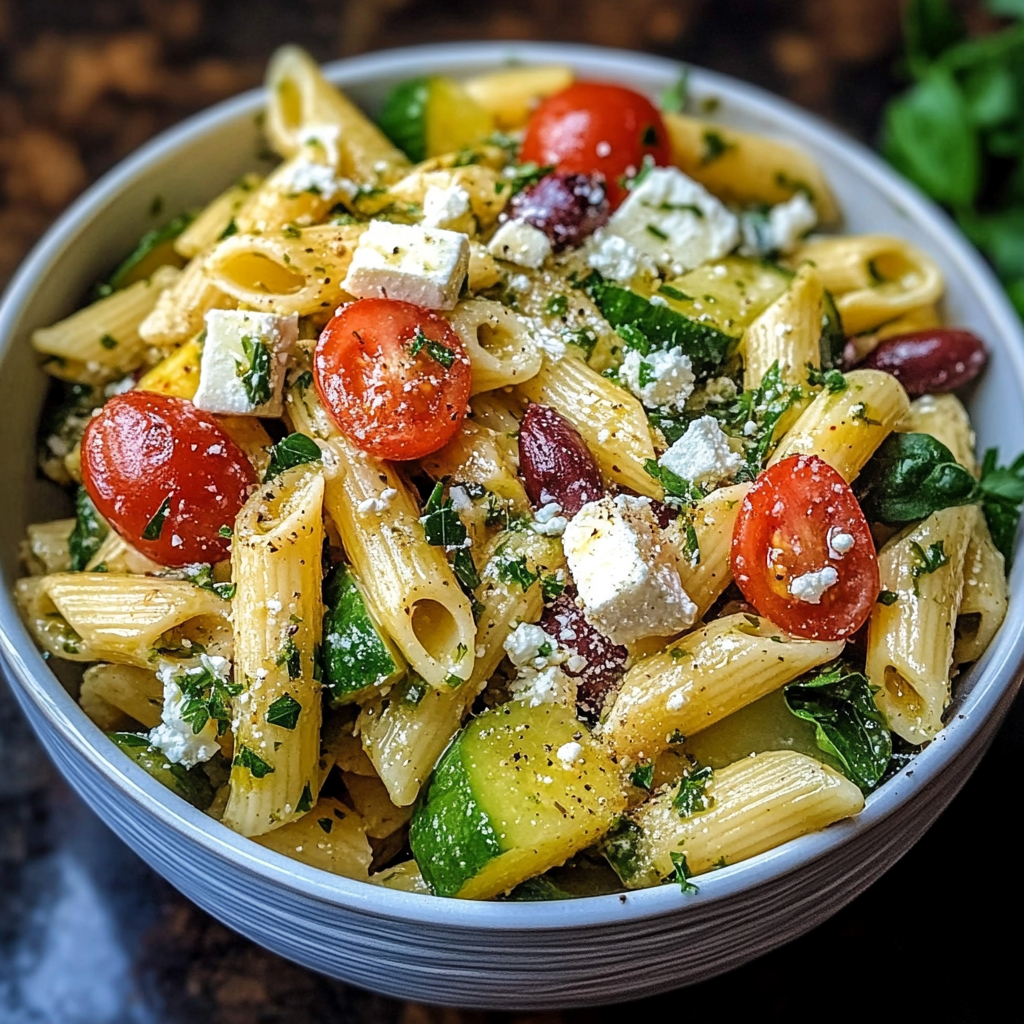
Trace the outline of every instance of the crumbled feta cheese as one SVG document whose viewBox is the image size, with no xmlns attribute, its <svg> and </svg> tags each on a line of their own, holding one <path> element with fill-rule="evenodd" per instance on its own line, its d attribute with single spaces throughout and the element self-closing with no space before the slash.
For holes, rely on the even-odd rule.
<svg viewBox="0 0 1024 1024">
<path fill-rule="evenodd" d="M 620 495 L 585 504 L 569 523 L 563 537 L 564 550 L 587 621 L 615 643 L 626 644 L 647 636 L 664 636 L 680 631 L 693 623 L 698 610 L 683 588 L 671 546 L 662 542 L 661 530 L 652 510 L 650 499 Z"/>
<path fill-rule="evenodd" d="M 525 622 L 518 625 L 505 640 L 503 646 L 511 662 L 518 667 L 533 665 L 541 658 L 542 664 L 538 668 L 558 662 L 552 658 L 557 654 L 559 645 L 556 639 L 545 632 L 540 626 Z"/>
<path fill-rule="evenodd" d="M 453 184 L 445 188 L 434 185 L 429 186 L 423 200 L 423 213 L 422 224 L 427 227 L 465 230 L 470 226 L 467 222 L 471 207 L 469 194 L 461 185 Z"/>
<path fill-rule="evenodd" d="M 495 257 L 532 269 L 540 268 L 551 251 L 551 242 L 544 232 L 530 224 L 520 221 L 509 220 L 499 227 L 488 245 L 488 251 Z"/>
<path fill-rule="evenodd" d="M 693 391 L 695 379 L 690 358 L 683 353 L 679 346 L 668 350 L 655 350 L 644 356 L 635 349 L 628 349 L 619 370 L 619 378 L 646 407 L 681 410 Z"/>
<path fill-rule="evenodd" d="M 686 431 L 658 460 L 659 464 L 684 480 L 703 486 L 711 486 L 734 476 L 743 463 L 743 457 L 731 449 L 728 438 L 721 429 L 717 419 L 711 416 L 703 416 L 691 422 Z"/>
<path fill-rule="evenodd" d="M 449 491 L 449 496 L 454 510 L 459 513 L 468 511 L 473 507 L 473 503 L 465 486 L 459 485 L 453 485 Z"/>
<path fill-rule="evenodd" d="M 765 213 L 758 211 L 747 211 L 740 216 L 740 225 L 742 236 L 741 255 L 752 257 L 791 253 L 798 247 L 801 240 L 817 223 L 818 219 L 816 210 L 806 194 L 800 191 L 788 200 L 773 207 Z"/>
<path fill-rule="evenodd" d="M 526 667 L 522 669 L 511 685 L 510 692 L 512 699 L 529 702 L 529 706 L 534 707 L 547 703 L 575 704 L 577 684 L 574 680 L 564 674 L 558 666 L 550 666 L 541 670 Z"/>
<path fill-rule="evenodd" d="M 390 500 L 398 494 L 397 490 L 389 487 L 382 490 L 378 496 L 365 499 L 359 502 L 356 507 L 358 513 L 363 514 L 385 512 L 390 506 Z"/>
<path fill-rule="evenodd" d="M 298 318 L 296 314 L 286 316 L 241 310 L 212 309 L 205 314 L 206 335 L 201 358 L 199 384 L 192 401 L 197 408 L 216 414 L 279 417 L 283 412 L 282 392 L 288 355 L 297 340 Z M 255 403 L 251 397 L 261 389 L 270 396 L 265 402 Z"/>
<path fill-rule="evenodd" d="M 789 589 L 792 596 L 803 602 L 816 605 L 820 603 L 822 596 L 826 590 L 838 582 L 838 572 L 833 566 L 826 566 L 819 571 L 806 573 L 791 580 Z"/>
<path fill-rule="evenodd" d="M 398 299 L 433 309 L 453 309 L 468 271 L 469 241 L 465 234 L 437 228 L 397 224 L 373 219 L 360 238 L 342 288 L 350 294 L 361 298 L 374 297 Z"/>
<path fill-rule="evenodd" d="M 149 732 L 149 742 L 162 751 L 170 762 L 188 768 L 211 759 L 221 749 L 217 739 L 217 722 L 211 718 L 197 734 L 191 724 L 182 718 L 182 713 L 186 700 L 179 683 L 192 674 L 211 672 L 222 680 L 227 680 L 229 673 L 229 661 L 219 656 L 202 655 L 198 664 L 160 660 L 156 673 L 163 686 L 163 706 L 160 724 Z"/>
<path fill-rule="evenodd" d="M 341 197 L 350 196 L 354 188 L 353 184 L 348 180 L 337 176 L 332 166 L 305 158 L 284 165 L 275 182 L 286 194 L 297 195 L 304 193 L 312 193 L 320 196 L 324 201 L 329 203 Z"/>
<path fill-rule="evenodd" d="M 552 502 L 544 505 L 535 512 L 533 526 L 534 531 L 544 536 L 557 537 L 562 535 L 569 519 L 558 514 L 562 511 L 561 507 L 558 503 Z"/>
<path fill-rule="evenodd" d="M 653 261 L 628 240 L 616 234 L 612 234 L 599 230 L 593 237 L 587 259 L 588 265 L 599 272 L 604 278 L 621 283 L 628 283 L 639 274 L 653 275 L 656 271 Z"/>
<path fill-rule="evenodd" d="M 734 249 L 739 240 L 738 218 L 698 183 L 674 167 L 657 167 L 650 170 L 635 186 L 607 224 L 606 231 L 624 238 L 658 265 L 675 273 L 685 272 L 726 255 Z"/>
<path fill-rule="evenodd" d="M 844 532 L 835 532 L 829 539 L 829 551 L 830 557 L 841 558 L 853 548 L 855 544 L 855 538 L 851 535 Z"/>
<path fill-rule="evenodd" d="M 556 755 L 559 761 L 567 768 L 572 766 L 582 759 L 584 748 L 579 742 L 573 741 L 569 741 L 558 748 Z"/>
<path fill-rule="evenodd" d="M 300 132 L 298 140 L 301 145 L 317 147 L 322 151 L 327 163 L 334 167 L 338 166 L 340 162 L 340 129 L 337 125 L 323 124 L 313 124 L 304 127 Z"/>
</svg>

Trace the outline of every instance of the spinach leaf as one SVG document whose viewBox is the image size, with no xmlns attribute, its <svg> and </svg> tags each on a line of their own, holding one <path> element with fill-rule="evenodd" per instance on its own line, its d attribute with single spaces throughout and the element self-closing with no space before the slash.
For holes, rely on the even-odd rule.
<svg viewBox="0 0 1024 1024">
<path fill-rule="evenodd" d="M 109 533 L 109 527 L 100 515 L 85 489 L 80 486 L 77 491 L 75 503 L 76 511 L 76 521 L 69 538 L 70 567 L 72 571 L 83 571 Z"/>
<path fill-rule="evenodd" d="M 979 499 L 979 486 L 972 474 L 958 463 L 948 448 L 929 434 L 896 432 L 889 435 L 868 463 L 858 481 L 858 497 L 867 519 L 892 524 L 904 523 L 925 518 L 937 510 L 972 503 Z"/>
<path fill-rule="evenodd" d="M 915 75 L 921 75 L 949 47 L 961 41 L 967 35 L 964 23 L 958 12 L 950 5 L 949 0 L 910 0 L 904 16 L 904 30 L 909 65 Z"/>
<path fill-rule="evenodd" d="M 296 466 L 321 460 L 322 456 L 321 450 L 311 438 L 301 433 L 292 433 L 281 440 L 270 449 L 270 460 L 264 478 L 266 482 Z"/>
<path fill-rule="evenodd" d="M 1012 564 L 1014 543 L 1021 512 L 1021 506 L 1024 501 L 1024 454 L 1020 455 L 1009 467 L 997 467 L 997 449 L 988 449 L 982 462 L 980 486 L 984 513 L 993 541 L 1006 560 L 1007 568 Z"/>
<path fill-rule="evenodd" d="M 846 776 L 866 792 L 875 787 L 883 776 L 892 754 L 892 738 L 884 717 L 875 704 L 872 689 L 863 673 L 850 671 L 845 665 L 839 664 L 813 677 L 797 681 L 784 687 L 784 698 L 788 708 L 796 717 L 813 723 L 816 727 L 816 741 L 821 750 L 837 758 Z"/>
</svg>

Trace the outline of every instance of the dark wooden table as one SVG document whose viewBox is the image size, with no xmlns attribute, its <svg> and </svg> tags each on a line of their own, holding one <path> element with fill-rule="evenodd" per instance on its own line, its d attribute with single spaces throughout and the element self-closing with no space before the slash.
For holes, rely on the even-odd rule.
<svg viewBox="0 0 1024 1024">
<path fill-rule="evenodd" d="M 513 1019 L 519 1024 L 664 1019 L 696 1024 L 758 1018 L 989 1020 L 999 1002 L 1007 1013 L 1021 946 L 1017 933 L 1022 905 L 1018 850 L 1007 846 L 1007 818 L 1019 816 L 1024 703 L 1018 701 L 984 761 L 945 815 L 911 853 L 869 891 L 815 932 L 721 979 L 628 1006 L 544 1015 L 480 1014 L 403 1004 L 335 983 L 280 960 L 215 923 L 146 868 L 68 791 L 36 744 L 0 680 L 0 1024 L 327 1024 L 455 1024 Z M 490 4 L 404 0 L 96 0 L 0 0 L 0 283 L 54 217 L 87 183 L 155 132 L 195 110 L 258 82 L 267 56 L 279 40 L 295 40 L 323 59 L 394 45 L 445 39 L 526 38 L 582 41 L 635 48 L 699 63 L 761 84 L 821 113 L 871 143 L 882 105 L 899 83 L 894 67 L 900 43 L 897 0 L 503 0 Z M 963 5 L 977 25 L 985 21 L 978 2 Z"/>
</svg>

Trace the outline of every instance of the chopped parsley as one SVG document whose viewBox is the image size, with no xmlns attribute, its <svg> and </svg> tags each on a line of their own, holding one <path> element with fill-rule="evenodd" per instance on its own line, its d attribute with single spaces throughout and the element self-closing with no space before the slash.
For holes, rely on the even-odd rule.
<svg viewBox="0 0 1024 1024">
<path fill-rule="evenodd" d="M 681 818 L 687 818 L 712 806 L 714 797 L 707 793 L 707 787 L 713 777 L 713 769 L 709 767 L 704 767 L 691 773 L 683 778 L 676 793 L 672 799 L 672 806 L 677 812 Z"/>
<path fill-rule="evenodd" d="M 292 636 L 287 635 L 275 660 L 277 667 L 286 666 L 290 680 L 295 680 L 302 677 L 301 654 Z"/>
<path fill-rule="evenodd" d="M 170 508 L 170 496 L 166 496 L 142 532 L 142 539 L 149 541 L 158 540 L 162 533 L 165 520 Z"/>
<path fill-rule="evenodd" d="M 248 769 L 254 778 L 261 779 L 270 774 L 274 773 L 275 769 L 266 761 L 247 746 L 242 745 L 232 761 L 232 765 Z"/>
<path fill-rule="evenodd" d="M 104 333 L 100 339 L 100 343 L 103 348 L 108 350 L 112 350 L 118 346 L 118 340 L 108 333 Z"/>
<path fill-rule="evenodd" d="M 291 730 L 296 727 L 302 708 L 301 704 L 289 694 L 285 694 L 272 702 L 265 715 L 267 723 Z"/>
<path fill-rule="evenodd" d="M 544 305 L 544 314 L 552 316 L 562 316 L 566 314 L 568 309 L 568 299 L 566 295 L 562 294 L 558 294 L 550 297 Z"/>
<path fill-rule="evenodd" d="M 899 595 L 895 592 L 882 589 L 876 601 L 884 606 L 893 606 L 899 599 Z"/>
<path fill-rule="evenodd" d="M 238 233 L 238 227 L 235 219 L 232 215 L 227 224 L 218 236 L 218 241 L 220 241 L 230 237 Z"/>
<path fill-rule="evenodd" d="M 653 785 L 654 765 L 651 761 L 645 764 L 639 764 L 630 772 L 629 779 L 633 785 L 650 792 Z"/>
<path fill-rule="evenodd" d="M 236 372 L 241 381 L 248 400 L 254 408 L 264 405 L 272 399 L 271 372 L 271 351 L 264 341 L 247 335 L 242 337 L 241 342 L 245 359 L 238 361 Z"/>
<path fill-rule="evenodd" d="M 564 591 L 566 585 L 564 580 L 560 574 L 560 569 L 557 573 L 541 574 L 540 579 L 543 600 L 547 601 L 554 600 Z"/>
<path fill-rule="evenodd" d="M 503 173 L 504 177 L 495 184 L 495 193 L 502 194 L 507 188 L 511 197 L 523 190 L 535 184 L 548 174 L 554 170 L 554 165 L 539 165 L 533 162 L 509 165 Z"/>
<path fill-rule="evenodd" d="M 807 368 L 807 380 L 809 385 L 813 387 L 824 387 L 832 394 L 839 394 L 847 389 L 848 383 L 843 373 L 837 369 L 821 370 L 809 364 Z"/>
<path fill-rule="evenodd" d="M 313 376 L 310 370 L 304 370 L 294 379 L 294 386 L 300 393 L 304 393 L 313 385 L 314 381 Z"/>
<path fill-rule="evenodd" d="M 297 226 L 293 224 L 286 224 L 282 229 L 282 234 L 290 238 L 300 238 L 302 234 L 301 229 Z"/>
<path fill-rule="evenodd" d="M 926 551 L 915 541 L 910 545 L 914 560 L 914 564 L 911 568 L 911 575 L 914 580 L 915 594 L 917 591 L 918 581 L 920 577 L 931 574 L 949 563 L 950 559 L 944 552 L 944 542 L 940 540 L 930 545 Z"/>
<path fill-rule="evenodd" d="M 409 344 L 409 354 L 415 358 L 421 351 L 425 350 L 428 356 L 447 370 L 453 365 L 456 355 L 454 351 L 440 342 L 428 338 L 421 328 L 417 328 L 415 336 Z"/>
<path fill-rule="evenodd" d="M 222 525 L 218 530 L 218 536 L 222 538 L 228 539 L 233 537 L 233 528 L 229 525 Z"/>
<path fill-rule="evenodd" d="M 645 227 L 646 231 L 654 237 L 663 241 L 667 241 L 669 237 L 668 234 L 655 224 L 651 223 L 647 223 Z"/>
<path fill-rule="evenodd" d="M 735 144 L 726 141 L 718 131 L 708 129 L 703 134 L 703 150 L 700 161 L 700 166 L 705 166 L 721 158 L 729 149 L 734 148 Z"/>
<path fill-rule="evenodd" d="M 665 490 L 666 500 L 675 499 L 683 502 L 692 503 L 699 501 L 705 496 L 700 487 L 685 480 L 666 467 L 659 465 L 655 459 L 646 459 L 644 465 L 647 474 L 660 482 Z"/>
<path fill-rule="evenodd" d="M 199 654 L 199 665 L 187 665 L 178 670 L 173 677 L 184 698 L 181 709 L 181 718 L 192 726 L 193 735 L 200 733 L 211 719 L 216 722 L 218 737 L 226 732 L 230 723 L 230 699 L 242 692 L 243 687 L 224 678 L 207 654 Z"/>
<path fill-rule="evenodd" d="M 296 806 L 296 810 L 300 813 L 305 813 L 312 809 L 313 803 L 313 798 L 310 785 L 308 782 L 304 787 L 299 801 Z"/>
<path fill-rule="evenodd" d="M 212 567 L 209 563 L 197 563 L 185 567 L 181 570 L 183 578 L 197 586 L 210 591 L 225 600 L 231 600 L 234 596 L 237 588 L 236 584 L 229 582 L 219 583 L 214 581 Z"/>
<path fill-rule="evenodd" d="M 451 498 L 443 499 L 444 482 L 438 481 L 426 503 L 423 514 L 420 518 L 428 544 L 453 549 L 462 549 L 468 537 L 466 529 L 454 507 Z"/>
<path fill-rule="evenodd" d="M 667 284 L 662 284 L 658 289 L 658 293 L 672 299 L 679 301 L 694 301 L 691 296 L 679 289 Z M 626 325 L 631 327 L 633 325 Z"/>
<path fill-rule="evenodd" d="M 292 433 L 271 447 L 269 463 L 264 478 L 266 482 L 296 466 L 322 460 L 322 451 L 311 438 L 301 433 Z"/>
<path fill-rule="evenodd" d="M 507 584 L 518 584 L 524 592 L 537 581 L 540 574 L 529 569 L 525 554 L 516 558 L 506 557 L 499 559 L 496 568 L 498 581 Z"/>
<path fill-rule="evenodd" d="M 681 113 L 686 107 L 689 83 L 689 71 L 684 68 L 675 82 L 663 90 L 659 99 L 660 110 L 667 113 Z"/>
<path fill-rule="evenodd" d="M 94 556 L 109 532 L 109 528 L 98 512 L 84 487 L 79 487 L 76 496 L 75 506 L 76 514 L 75 524 L 68 541 L 70 560 L 71 571 L 82 571 Z"/>
<path fill-rule="evenodd" d="M 680 851 L 671 851 L 670 856 L 674 871 L 672 879 L 678 882 L 683 894 L 694 894 L 698 892 L 698 887 L 690 881 L 691 875 L 685 854 Z"/>
</svg>

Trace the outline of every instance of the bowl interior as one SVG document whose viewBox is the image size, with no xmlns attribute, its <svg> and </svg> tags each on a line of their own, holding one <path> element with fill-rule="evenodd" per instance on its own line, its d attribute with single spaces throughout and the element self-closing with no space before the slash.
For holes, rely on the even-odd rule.
<svg viewBox="0 0 1024 1024">
<path fill-rule="evenodd" d="M 182 803 L 121 756 L 111 765 L 112 747 L 63 690 L 28 638 L 8 595 L 18 572 L 18 551 L 27 524 L 68 514 L 65 495 L 36 475 L 33 439 L 46 382 L 29 347 L 30 332 L 73 311 L 92 282 L 106 272 L 145 230 L 177 212 L 203 204 L 247 170 L 267 170 L 258 120 L 263 98 L 254 91 L 222 104 L 152 141 L 83 195 L 40 243 L 10 285 L 0 317 L 0 405 L 6 412 L 7 442 L 0 446 L 0 469 L 6 514 L 0 520 L 0 627 L 5 655 L 24 691 L 82 755 L 100 768 L 112 785 L 208 848 L 324 900 L 359 906 L 370 897 L 383 911 L 411 919 L 442 919 L 444 901 L 381 890 L 327 876 L 257 848 Z M 716 117 L 726 124 L 787 138 L 809 149 L 823 165 L 846 215 L 844 230 L 856 233 L 878 232 L 903 236 L 935 257 L 947 278 L 946 319 L 973 329 L 989 342 L 993 361 L 968 401 L 981 449 L 997 445 L 1007 458 L 1024 448 L 1024 345 L 1020 324 L 988 269 L 942 214 L 868 152 L 816 119 L 756 89 L 695 68 L 689 78 L 693 95 L 718 99 Z M 371 112 L 392 84 L 411 75 L 439 71 L 459 76 L 489 70 L 507 60 L 572 64 L 580 76 L 629 84 L 654 96 L 678 77 L 680 66 L 666 60 L 621 52 L 539 44 L 452 44 L 370 55 L 330 66 L 327 73 Z M 982 719 L 1004 702 L 1020 658 L 1024 605 L 1020 572 L 1012 575 L 1010 616 L 984 659 L 959 683 L 958 710 L 942 737 L 916 760 L 913 777 L 901 776 L 873 795 L 865 812 L 846 831 L 867 828 L 919 792 L 975 734 Z M 827 852 L 845 834 L 839 830 L 793 842 L 783 849 L 707 877 L 700 900 L 731 893 Z M 544 904 L 459 905 L 459 919 L 500 927 L 514 914 L 517 928 L 569 923 L 563 910 Z M 611 915 L 650 915 L 679 902 L 666 888 L 638 892 L 626 912 L 614 896 L 573 901 L 572 922 L 598 923 Z"/>
</svg>

